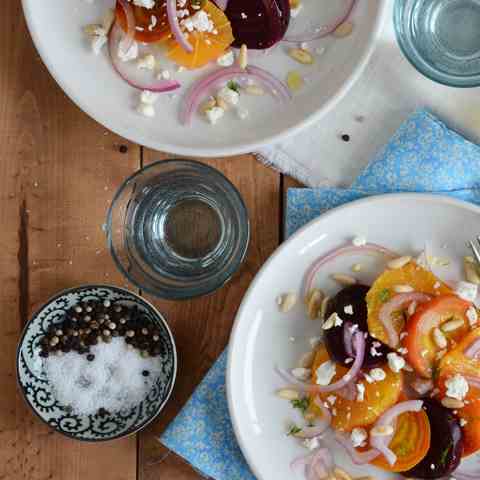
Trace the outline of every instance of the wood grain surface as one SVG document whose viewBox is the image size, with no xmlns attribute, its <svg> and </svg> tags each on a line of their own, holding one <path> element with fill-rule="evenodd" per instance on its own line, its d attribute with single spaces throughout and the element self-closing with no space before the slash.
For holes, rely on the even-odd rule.
<svg viewBox="0 0 480 480">
<path fill-rule="evenodd" d="M 160 419 L 139 435 L 110 443 L 90 445 L 73 441 L 53 432 L 31 413 L 17 388 L 15 373 L 15 352 L 20 333 L 31 313 L 52 295 L 60 290 L 84 283 L 110 283 L 131 288 L 116 270 L 107 249 L 102 227 L 112 196 L 123 180 L 142 165 L 170 156 L 133 145 L 109 132 L 84 114 L 63 94 L 39 59 L 28 34 L 19 0 L 4 0 L 0 17 L 0 223 L 0 281 L 2 287 L 0 291 L 0 372 L 2 391 L 0 398 L 0 480 L 132 480 L 137 479 L 188 480 L 201 477 L 181 459 L 166 451 L 157 440 L 158 436 L 179 411 L 227 343 L 235 313 L 246 289 L 257 271 L 281 240 L 284 191 L 290 183 L 278 173 L 263 166 L 248 155 L 225 159 L 201 160 L 221 171 L 236 185 L 246 202 L 251 220 L 252 236 L 247 258 L 240 270 L 226 286 L 212 295 L 186 302 L 167 302 L 151 299 L 166 316 L 176 338 L 179 356 L 179 374 L 173 395 Z M 128 147 L 127 153 L 120 153 L 120 144 Z"/>
</svg>

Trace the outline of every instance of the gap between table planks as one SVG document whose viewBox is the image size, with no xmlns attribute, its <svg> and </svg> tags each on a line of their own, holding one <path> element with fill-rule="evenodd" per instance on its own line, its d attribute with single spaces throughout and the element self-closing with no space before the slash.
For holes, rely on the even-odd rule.
<svg viewBox="0 0 480 480">
<path fill-rule="evenodd" d="M 90 445 L 72 441 L 50 431 L 29 410 L 17 389 L 15 375 L 15 348 L 22 328 L 32 312 L 50 296 L 59 290 L 84 283 L 110 283 L 127 286 L 125 280 L 118 274 L 105 247 L 105 238 L 102 228 L 107 208 L 115 191 L 124 179 L 144 163 L 169 157 L 134 145 L 107 131 L 84 114 L 65 96 L 48 73 L 36 53 L 27 32 L 19 1 L 5 0 L 0 18 L 0 221 L 2 226 L 0 268 L 2 321 L 0 325 L 0 372 L 3 390 L 0 400 L 0 479 L 59 480 L 93 480 L 174 479 L 200 478 L 196 472 L 173 454 L 163 458 L 165 452 L 157 440 L 159 434 L 180 409 L 227 342 L 234 315 L 244 293 L 254 275 L 280 241 L 283 191 L 290 181 L 261 165 L 248 155 L 228 159 L 202 160 L 220 170 L 238 187 L 248 206 L 252 224 L 252 237 L 247 260 L 231 282 L 215 294 L 188 302 L 154 302 L 166 315 L 176 337 L 180 360 L 179 376 L 173 395 L 159 421 L 139 435 L 111 443 Z M 118 148 L 120 144 L 128 145 L 128 153 L 120 154 Z"/>
</svg>

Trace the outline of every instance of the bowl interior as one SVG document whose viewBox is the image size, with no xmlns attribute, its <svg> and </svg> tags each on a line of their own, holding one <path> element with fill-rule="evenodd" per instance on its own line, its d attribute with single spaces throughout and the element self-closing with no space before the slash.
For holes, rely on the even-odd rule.
<svg viewBox="0 0 480 480">
<path fill-rule="evenodd" d="M 17 355 L 17 372 L 19 385 L 28 404 L 41 419 L 60 433 L 84 441 L 101 441 L 110 440 L 131 434 L 141 429 L 154 419 L 161 411 L 172 391 L 176 375 L 177 363 L 175 344 L 171 333 L 163 317 L 147 302 L 126 290 L 117 287 L 100 285 L 76 288 L 62 292 L 47 302 L 32 318 L 26 326 L 19 344 Z M 52 388 L 47 379 L 39 352 L 39 342 L 52 324 L 60 322 L 69 308 L 81 301 L 108 300 L 127 306 L 137 306 L 159 330 L 160 340 L 163 345 L 163 353 L 158 357 L 161 364 L 161 371 L 144 401 L 134 407 L 115 413 L 106 413 L 91 415 L 79 415 L 71 412 L 66 406 L 59 403 L 55 397 Z"/>
<path fill-rule="evenodd" d="M 99 57 L 93 55 L 81 29 L 85 25 L 98 22 L 110 1 L 80 2 L 76 0 L 46 0 L 40 3 L 36 0 L 23 0 L 24 10 L 32 37 L 44 62 L 65 92 L 88 114 L 111 130 L 137 143 L 159 150 L 189 156 L 218 156 L 255 151 L 259 146 L 279 140 L 283 136 L 305 126 L 319 114 L 324 113 L 345 93 L 358 75 L 372 49 L 384 17 L 386 1 L 382 0 L 369 0 L 358 2 L 352 17 L 355 27 L 351 35 L 342 39 L 329 38 L 310 43 L 312 50 L 325 45 L 325 51 L 311 68 L 299 64 L 285 53 L 291 45 L 280 43 L 268 56 L 260 53 L 250 55 L 250 62 L 266 69 L 284 81 L 289 70 L 297 70 L 309 77 L 304 89 L 295 94 L 293 101 L 285 105 L 279 104 L 267 94 L 261 98 L 245 96 L 241 103 L 250 111 L 249 117 L 241 122 L 233 113 L 213 127 L 198 116 L 189 128 L 181 127 L 178 120 L 179 109 L 185 93 L 195 79 L 202 77 L 208 70 L 201 72 L 174 74 L 183 87 L 173 95 L 162 95 L 157 104 L 155 120 L 143 118 L 135 111 L 139 94 L 119 78 L 112 67 L 105 49 Z M 311 17 L 317 27 L 324 25 L 340 14 L 345 4 L 344 0 L 336 2 L 304 2 L 306 6 L 294 22 L 307 27 Z M 175 67 L 160 58 L 163 67 L 175 73 Z"/>
</svg>

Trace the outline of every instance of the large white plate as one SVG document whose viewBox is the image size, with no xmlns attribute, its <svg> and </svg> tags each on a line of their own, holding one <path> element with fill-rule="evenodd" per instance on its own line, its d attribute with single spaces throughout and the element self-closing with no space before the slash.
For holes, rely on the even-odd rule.
<svg viewBox="0 0 480 480">
<path fill-rule="evenodd" d="M 331 211 L 310 223 L 282 245 L 272 256 L 257 275 L 244 298 L 236 319 L 230 342 L 227 375 L 227 388 L 230 412 L 237 438 L 244 454 L 255 475 L 261 480 L 288 480 L 304 478 L 300 471 L 293 475 L 289 465 L 291 460 L 306 452 L 295 439 L 285 436 L 286 424 L 294 419 L 294 412 L 289 403 L 277 397 L 274 392 L 283 384 L 274 373 L 274 366 L 292 367 L 302 353 L 311 350 L 307 339 L 320 333 L 319 323 L 305 319 L 304 306 L 299 304 L 288 314 L 279 314 L 276 298 L 279 294 L 291 291 L 300 292 L 303 275 L 314 260 L 328 251 L 350 241 L 355 235 L 364 234 L 371 241 L 401 252 L 420 252 L 427 242 L 430 251 L 437 255 L 460 260 L 467 252 L 466 241 L 480 234 L 480 207 L 443 197 L 413 194 L 394 194 L 361 200 Z M 371 475 L 378 480 L 403 478 L 396 474 L 390 474 L 370 466 L 355 467 L 340 447 L 332 444 L 337 463 L 358 476 Z M 330 294 L 339 289 L 328 277 L 333 272 L 348 272 L 357 259 L 351 257 L 338 260 L 323 268 L 315 283 Z M 460 261 L 443 270 L 443 278 L 447 280 L 459 279 L 461 274 Z M 356 275 L 361 281 L 370 282 L 376 270 L 385 264 L 384 260 L 376 265 L 370 264 L 367 271 Z"/>
<path fill-rule="evenodd" d="M 355 28 L 352 35 L 342 40 L 325 39 L 311 45 L 328 45 L 325 54 L 318 59 L 314 67 L 302 68 L 285 54 L 286 46 L 279 46 L 270 56 L 258 55 L 250 60 L 284 79 L 288 70 L 297 69 L 309 74 L 307 87 L 287 106 L 280 106 L 267 96 L 251 98 L 244 101 L 252 114 L 244 121 L 238 120 L 233 114 L 213 128 L 201 119 L 196 119 L 188 129 L 178 123 L 178 108 L 182 92 L 175 98 L 165 94 L 158 103 L 156 119 L 141 118 L 135 111 L 138 94 L 118 77 L 112 68 L 105 50 L 99 59 L 92 54 L 82 32 L 83 25 L 99 22 L 106 7 L 113 5 L 113 0 L 94 0 L 90 4 L 85 0 L 22 0 L 24 11 L 33 40 L 44 62 L 55 79 L 71 99 L 88 114 L 109 129 L 135 142 L 155 149 L 183 155 L 208 156 L 230 155 L 254 151 L 262 145 L 277 141 L 283 136 L 300 130 L 331 109 L 359 76 L 373 48 L 385 15 L 386 0 L 359 0 L 354 16 Z M 345 0 L 304 0 L 305 11 L 301 12 L 296 22 L 317 17 L 321 25 L 322 18 L 332 18 Z M 199 74 L 183 73 L 176 75 L 183 85 L 182 93 Z"/>
</svg>

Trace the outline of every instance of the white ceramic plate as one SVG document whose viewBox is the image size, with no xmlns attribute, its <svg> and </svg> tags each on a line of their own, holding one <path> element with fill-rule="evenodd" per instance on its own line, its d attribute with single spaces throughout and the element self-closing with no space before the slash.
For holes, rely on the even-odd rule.
<svg viewBox="0 0 480 480">
<path fill-rule="evenodd" d="M 372 50 L 385 16 L 386 0 L 359 0 L 353 16 L 355 27 L 351 36 L 341 40 L 327 39 L 311 43 L 311 48 L 324 45 L 328 48 L 313 67 L 301 67 L 285 54 L 287 46 L 283 44 L 267 56 L 260 54 L 251 59 L 252 63 L 262 66 L 283 79 L 289 70 L 295 69 L 308 74 L 309 84 L 286 106 L 277 104 L 267 96 L 250 98 L 243 103 L 250 111 L 249 118 L 241 122 L 231 111 L 225 120 L 213 127 L 197 117 L 190 127 L 182 127 L 178 120 L 178 110 L 181 98 L 193 79 L 205 74 L 183 72 L 174 76 L 182 83 L 182 89 L 177 96 L 163 95 L 156 106 L 157 114 L 154 120 L 141 117 L 135 110 L 138 100 L 138 93 L 117 76 L 110 64 L 106 47 L 100 57 L 93 55 L 82 31 L 82 26 L 99 22 L 106 7 L 112 6 L 114 0 L 94 0 L 90 3 L 85 0 L 22 0 L 24 11 L 33 40 L 44 62 L 57 82 L 76 104 L 93 118 L 114 132 L 137 143 L 159 150 L 184 155 L 207 156 L 221 156 L 254 151 L 264 144 L 274 142 L 305 127 L 332 108 L 359 76 Z M 305 8 L 292 23 L 297 25 L 309 18 L 318 19 L 318 25 L 334 17 L 345 0 L 304 0 Z"/>
<path fill-rule="evenodd" d="M 282 245 L 272 256 L 257 275 L 244 298 L 236 319 L 230 343 L 227 377 L 227 388 L 230 412 L 237 438 L 248 463 L 259 480 L 288 480 L 304 478 L 302 472 L 292 473 L 289 464 L 293 459 L 306 453 L 297 440 L 285 435 L 287 425 L 295 419 L 295 413 L 288 402 L 277 397 L 274 392 L 284 384 L 274 373 L 275 365 L 291 368 L 302 353 L 310 350 L 309 338 L 320 335 L 319 323 L 308 320 L 300 303 L 288 314 L 280 314 L 275 300 L 279 294 L 291 291 L 300 293 L 304 273 L 314 260 L 328 251 L 348 242 L 358 234 L 365 234 L 369 241 L 380 244 L 399 252 L 421 252 L 427 241 L 429 252 L 435 255 L 460 260 L 438 272 L 446 281 L 460 278 L 462 257 L 467 254 L 466 241 L 480 234 L 480 208 L 444 197 L 413 194 L 397 194 L 364 199 L 331 211 L 310 223 Z M 378 480 L 403 478 L 396 474 L 389 474 L 371 466 L 354 466 L 341 448 L 333 442 L 331 446 L 337 463 L 356 476 L 371 475 Z M 328 278 L 331 273 L 348 272 L 360 258 L 350 256 L 325 265 L 314 283 L 331 295 L 339 288 Z M 364 282 L 370 282 L 385 265 L 385 260 L 368 261 L 364 255 L 361 260 L 367 270 L 355 276 Z"/>
</svg>

